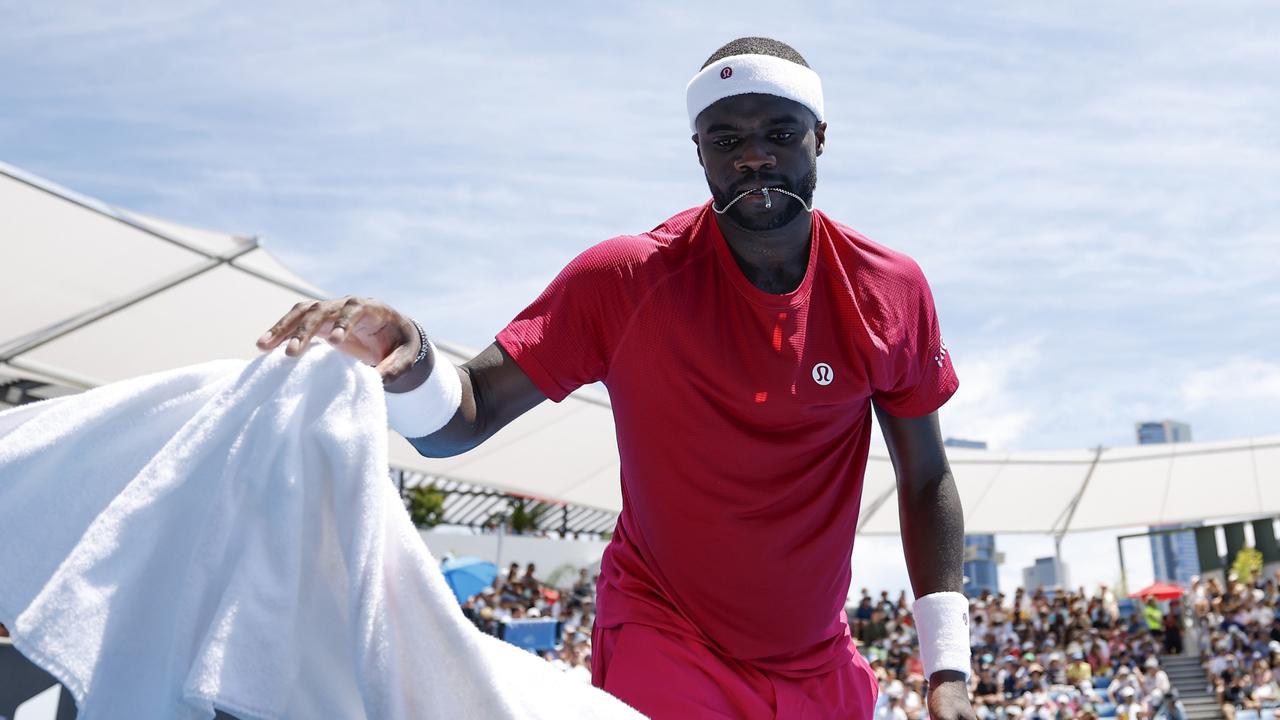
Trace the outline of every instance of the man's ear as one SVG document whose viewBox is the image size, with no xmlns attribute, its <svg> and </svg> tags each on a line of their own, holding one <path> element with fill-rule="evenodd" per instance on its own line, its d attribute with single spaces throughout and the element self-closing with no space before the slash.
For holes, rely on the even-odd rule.
<svg viewBox="0 0 1280 720">
<path fill-rule="evenodd" d="M 815 127 L 816 155 L 820 156 L 824 150 L 825 142 L 825 131 L 827 127 L 827 122 L 818 122 Z"/>
<path fill-rule="evenodd" d="M 694 133 L 691 137 L 692 142 L 695 144 L 699 164 L 705 168 L 702 157 L 699 142 L 699 138 L 698 134 Z"/>
</svg>

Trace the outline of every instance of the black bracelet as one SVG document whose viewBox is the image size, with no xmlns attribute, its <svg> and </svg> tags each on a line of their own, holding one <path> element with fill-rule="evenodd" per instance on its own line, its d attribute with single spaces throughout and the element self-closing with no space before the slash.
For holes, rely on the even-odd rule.
<svg viewBox="0 0 1280 720">
<path fill-rule="evenodd" d="M 420 324 L 416 320 L 410 319 L 410 320 L 416 328 L 420 336 L 420 348 L 418 354 L 411 367 L 415 366 L 423 360 L 429 354 L 431 349 L 425 332 Z"/>
</svg>

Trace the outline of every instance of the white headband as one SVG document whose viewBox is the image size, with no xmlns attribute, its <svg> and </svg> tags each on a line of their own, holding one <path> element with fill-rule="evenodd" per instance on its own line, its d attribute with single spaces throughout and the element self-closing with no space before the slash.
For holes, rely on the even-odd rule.
<svg viewBox="0 0 1280 720">
<path fill-rule="evenodd" d="M 748 54 L 726 57 L 704 68 L 687 84 L 686 95 L 690 129 L 696 132 L 695 119 L 705 109 L 720 99 L 736 95 L 753 93 L 773 95 L 792 100 L 803 105 L 813 112 L 819 121 L 824 121 L 821 81 L 816 72 L 800 64 L 774 56 L 759 54 Z"/>
</svg>

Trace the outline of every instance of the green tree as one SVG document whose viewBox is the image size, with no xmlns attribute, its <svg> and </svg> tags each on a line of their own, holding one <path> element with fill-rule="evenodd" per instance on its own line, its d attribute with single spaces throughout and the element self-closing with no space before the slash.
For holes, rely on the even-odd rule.
<svg viewBox="0 0 1280 720">
<path fill-rule="evenodd" d="M 436 526 L 443 521 L 445 493 L 432 485 L 416 485 L 406 490 L 406 502 L 410 517 L 414 525 L 420 528 L 428 528 Z"/>
<path fill-rule="evenodd" d="M 524 534 L 537 528 L 542 519 L 554 506 L 524 498 L 511 500 L 510 529 L 515 534 Z"/>
<path fill-rule="evenodd" d="M 1261 574 L 1263 566 L 1263 557 L 1261 552 L 1255 548 L 1245 547 L 1238 552 L 1231 569 L 1237 580 L 1247 585 L 1251 585 Z"/>
</svg>

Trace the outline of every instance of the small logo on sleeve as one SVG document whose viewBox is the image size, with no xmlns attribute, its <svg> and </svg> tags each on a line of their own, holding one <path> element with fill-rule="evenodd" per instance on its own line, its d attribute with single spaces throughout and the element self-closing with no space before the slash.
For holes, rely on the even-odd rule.
<svg viewBox="0 0 1280 720">
<path fill-rule="evenodd" d="M 948 357 L 948 348 L 943 340 L 940 344 L 940 352 L 933 358 L 938 367 L 942 368 Z"/>
<path fill-rule="evenodd" d="M 733 72 L 732 68 L 726 65 L 720 72 L 720 79 L 728 79 L 732 76 Z"/>
<path fill-rule="evenodd" d="M 817 384 L 823 386 L 829 385 L 834 379 L 834 373 L 832 367 L 828 364 L 824 362 L 815 365 L 812 369 L 812 377 Z"/>
</svg>

